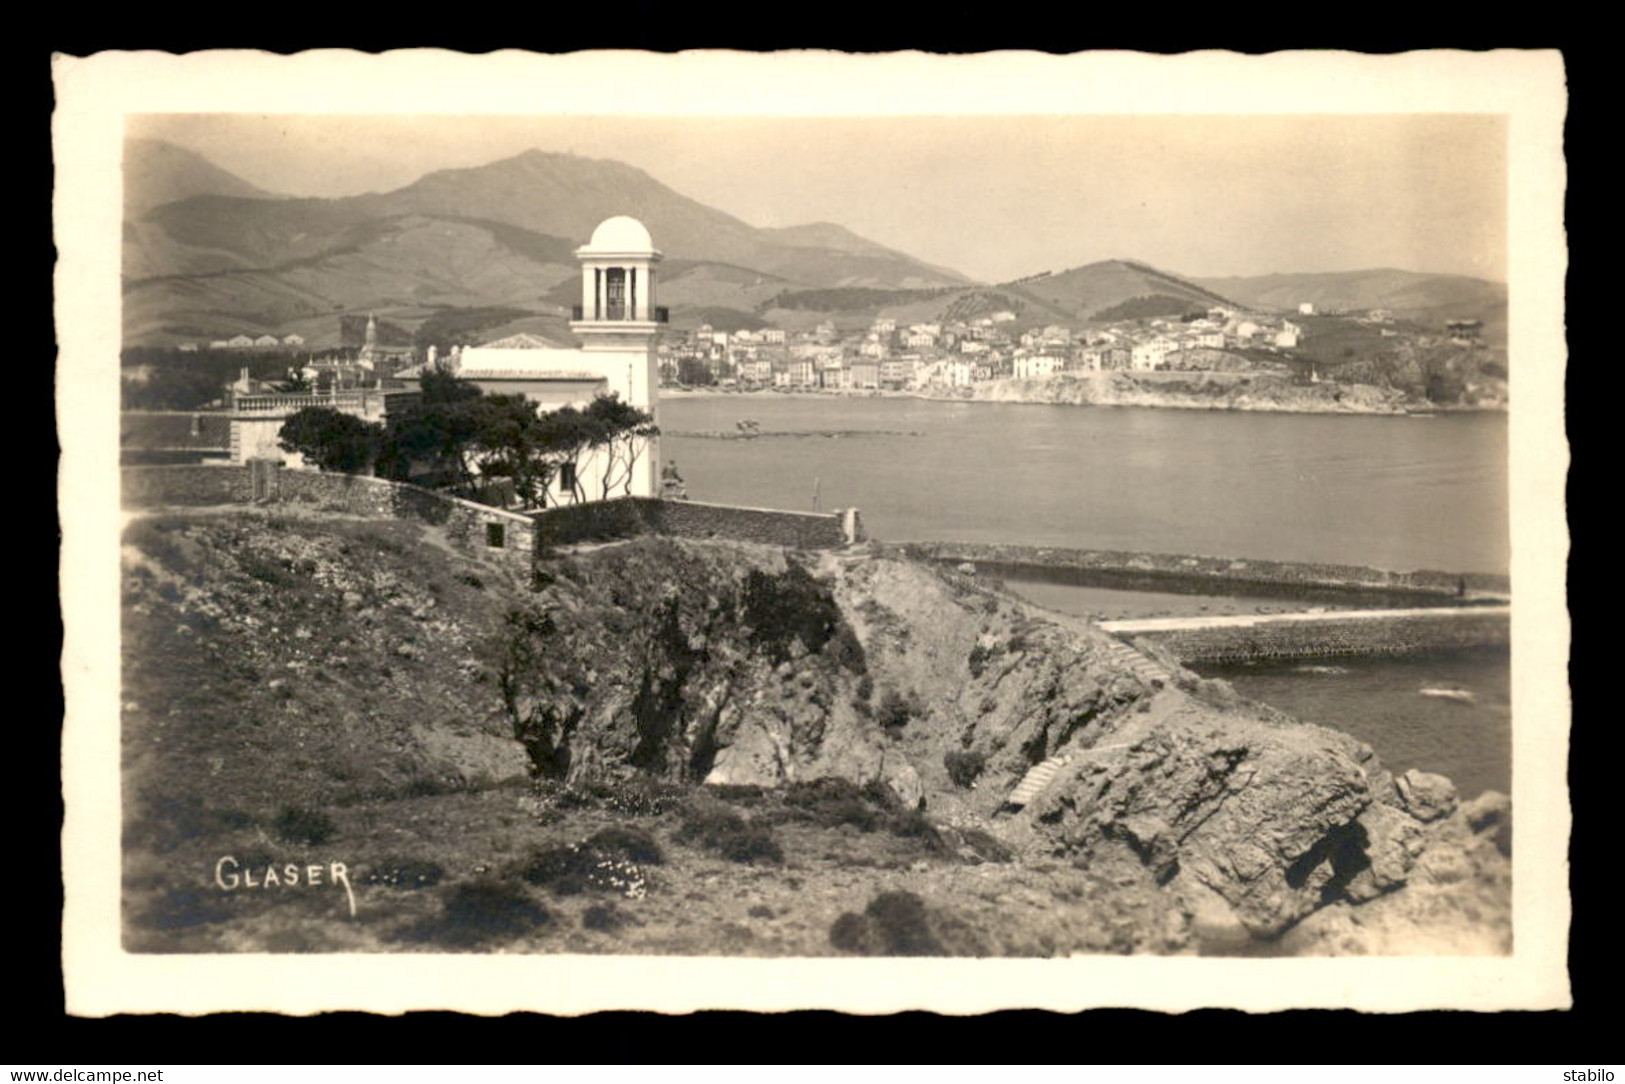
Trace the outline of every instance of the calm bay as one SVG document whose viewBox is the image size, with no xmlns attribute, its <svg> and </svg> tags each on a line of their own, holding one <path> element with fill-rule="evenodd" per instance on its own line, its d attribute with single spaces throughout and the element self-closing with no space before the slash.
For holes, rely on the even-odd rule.
<svg viewBox="0 0 1625 1084">
<path fill-rule="evenodd" d="M 676 460 L 694 500 L 801 509 L 859 507 L 869 536 L 889 540 L 960 540 L 1355 564 L 1396 570 L 1427 569 L 1505 573 L 1509 566 L 1506 417 L 1495 413 L 1427 417 L 1284 414 L 950 402 L 897 397 L 714 396 L 668 397 L 661 402 L 662 456 Z M 1211 670 L 1247 695 L 1370 742 L 1392 770 L 1419 767 L 1453 777 L 1466 795 L 1510 787 L 1509 659 L 1505 651 L 1480 651 L 1417 659 L 1339 661 L 1336 666 L 1235 666 Z M 1056 610 L 1099 615 L 1101 592 L 1012 583 L 1008 586 Z M 813 434 L 738 440 L 680 434 L 730 431 L 747 418 L 768 432 Z M 1450 700 L 1421 693 L 1437 686 L 1465 694 Z"/>
</svg>

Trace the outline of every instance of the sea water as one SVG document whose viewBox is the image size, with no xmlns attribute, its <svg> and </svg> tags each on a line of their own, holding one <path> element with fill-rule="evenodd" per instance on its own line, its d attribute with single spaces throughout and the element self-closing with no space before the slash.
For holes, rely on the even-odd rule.
<svg viewBox="0 0 1625 1084">
<path fill-rule="evenodd" d="M 728 431 L 747 418 L 765 430 L 843 432 L 842 436 L 721 440 L 667 435 L 661 457 L 677 459 L 693 499 L 796 509 L 858 507 L 871 538 L 992 542 L 1354 564 L 1400 571 L 1420 569 L 1506 573 L 1509 564 L 1506 418 L 1493 413 L 1414 418 L 944 402 L 910 398 L 733 396 L 665 400 L 659 411 L 663 431 Z M 1343 730 L 1371 744 L 1390 769 L 1420 768 L 1452 777 L 1465 795 L 1510 787 L 1509 659 L 1505 650 L 1464 652 L 1417 658 L 1337 660 L 1198 668 L 1297 717 Z M 1055 610 L 1104 618 L 1291 609 L 1277 600 L 1131 592 L 1011 580 L 1007 587 Z M 1460 690 L 1461 697 L 1424 696 L 1422 689 Z"/>
</svg>

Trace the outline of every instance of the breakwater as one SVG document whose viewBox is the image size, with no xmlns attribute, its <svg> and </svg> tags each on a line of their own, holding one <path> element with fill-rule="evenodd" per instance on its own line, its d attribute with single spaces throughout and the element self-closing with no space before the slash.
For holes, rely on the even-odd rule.
<svg viewBox="0 0 1625 1084">
<path fill-rule="evenodd" d="M 943 542 L 877 543 L 877 548 L 886 555 L 957 565 L 969 563 L 982 575 L 1071 585 L 1184 594 L 1241 596 L 1388 607 L 1502 605 L 1510 599 L 1510 578 L 1491 574 L 1436 571 L 1394 571 L 1349 565 L 987 543 Z"/>
<path fill-rule="evenodd" d="M 1191 618 L 1138 619 L 1100 623 L 1101 629 L 1129 639 L 1145 637 L 1164 647 L 1184 664 L 1232 662 L 1248 660 L 1355 656 L 1408 655 L 1422 652 L 1508 645 L 1510 641 L 1510 606 L 1475 606 L 1262 615 L 1234 615 Z"/>
</svg>

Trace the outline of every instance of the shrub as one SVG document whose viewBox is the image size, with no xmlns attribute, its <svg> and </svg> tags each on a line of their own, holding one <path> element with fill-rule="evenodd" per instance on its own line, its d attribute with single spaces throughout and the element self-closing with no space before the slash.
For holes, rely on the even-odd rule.
<svg viewBox="0 0 1625 1084">
<path fill-rule="evenodd" d="M 276 837 L 284 842 L 317 845 L 327 842 L 335 835 L 336 827 L 330 818 L 321 812 L 289 807 L 282 810 L 273 823 L 272 828 Z"/>
<path fill-rule="evenodd" d="M 880 894 L 866 907 L 866 914 L 877 927 L 888 953 L 894 955 L 944 955 L 945 951 L 931 928 L 925 903 L 919 896 L 907 891 L 897 891 Z"/>
<path fill-rule="evenodd" d="M 834 634 L 824 645 L 823 654 L 838 666 L 853 672 L 863 675 L 863 680 L 868 681 L 866 654 L 860 642 L 851 628 L 844 621 L 840 621 Z M 866 700 L 868 694 L 863 694 Z"/>
<path fill-rule="evenodd" d="M 853 825 L 863 832 L 873 832 L 883 820 L 884 804 L 878 811 L 872 796 L 844 778 L 826 777 L 808 782 L 793 783 L 784 791 L 783 802 L 792 816 L 826 827 L 835 827 L 845 824 Z"/>
<path fill-rule="evenodd" d="M 661 863 L 663 859 L 658 845 L 651 836 L 635 829 L 613 828 L 601 831 L 587 841 L 533 852 L 519 874 L 528 883 L 549 888 L 556 896 L 574 895 L 589 891 L 613 892 L 629 898 L 641 898 L 647 892 L 647 877 L 641 865 Z"/>
<path fill-rule="evenodd" d="M 971 751 L 951 751 L 944 754 L 943 763 L 952 782 L 962 789 L 970 789 L 986 767 L 986 758 L 983 754 Z"/>
<path fill-rule="evenodd" d="M 715 802 L 692 802 L 681 811 L 684 822 L 676 837 L 679 841 L 697 844 L 727 860 L 745 864 L 778 864 L 783 862 L 783 851 L 766 827 L 749 823 L 727 807 Z"/>
<path fill-rule="evenodd" d="M 961 828 L 959 832 L 965 846 L 979 859 L 985 862 L 1003 864 L 1014 860 L 1014 851 L 988 833 L 975 828 Z"/>
<path fill-rule="evenodd" d="M 613 932 L 628 924 L 629 919 L 612 904 L 596 904 L 589 907 L 583 912 L 581 922 L 583 928 L 603 932 Z"/>
<path fill-rule="evenodd" d="M 530 884 L 548 888 L 556 895 L 563 896 L 580 894 L 592 887 L 587 877 L 596 864 L 597 856 L 583 849 L 580 843 L 568 846 L 551 848 L 534 852 L 520 872 L 521 877 Z"/>
<path fill-rule="evenodd" d="M 650 864 L 663 864 L 664 856 L 655 838 L 647 832 L 633 827 L 616 826 L 601 830 L 587 840 L 587 846 L 601 854 L 621 857 L 637 863 Z"/>
<path fill-rule="evenodd" d="M 893 688 L 883 695 L 875 716 L 877 722 L 883 727 L 889 730 L 896 730 L 906 726 L 913 716 L 909 702 Z"/>
<path fill-rule="evenodd" d="M 905 890 L 876 895 L 862 914 L 844 913 L 832 925 L 829 936 L 833 946 L 844 951 L 867 955 L 940 956 L 949 954 L 936 935 L 925 902 L 918 896 Z"/>
<path fill-rule="evenodd" d="M 843 951 L 867 955 L 874 954 L 869 944 L 870 924 L 865 915 L 849 912 L 845 912 L 831 925 L 830 940 L 834 947 Z"/>
<path fill-rule="evenodd" d="M 917 810 L 911 810 L 894 813 L 888 822 L 888 829 L 897 837 L 919 840 L 927 852 L 938 854 L 951 853 L 953 849 L 941 832 L 933 823 Z"/>
<path fill-rule="evenodd" d="M 498 939 L 512 939 L 550 921 L 553 916 L 546 908 L 533 901 L 516 886 L 492 880 L 481 880 L 459 884 L 443 897 L 441 916 L 420 927 L 414 933 L 419 939 L 436 941 L 456 947 L 474 946 Z"/>
<path fill-rule="evenodd" d="M 752 640 L 764 650 L 770 660 L 776 664 L 790 658 L 790 643 L 799 639 L 807 652 L 818 652 L 837 632 L 842 624 L 839 610 L 828 587 L 817 580 L 802 566 L 792 563 L 784 574 L 773 575 L 754 569 L 749 572 L 743 590 L 743 619 L 751 629 Z"/>
</svg>

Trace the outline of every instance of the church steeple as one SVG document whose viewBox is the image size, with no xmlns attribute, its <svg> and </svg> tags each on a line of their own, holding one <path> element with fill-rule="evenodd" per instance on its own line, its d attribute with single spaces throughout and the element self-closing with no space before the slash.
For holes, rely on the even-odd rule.
<svg viewBox="0 0 1625 1084">
<path fill-rule="evenodd" d="M 376 345 L 377 329 L 375 315 L 369 311 L 369 317 L 365 332 L 364 341 L 359 354 L 358 362 L 364 366 L 371 367 L 373 363 Z"/>
</svg>

